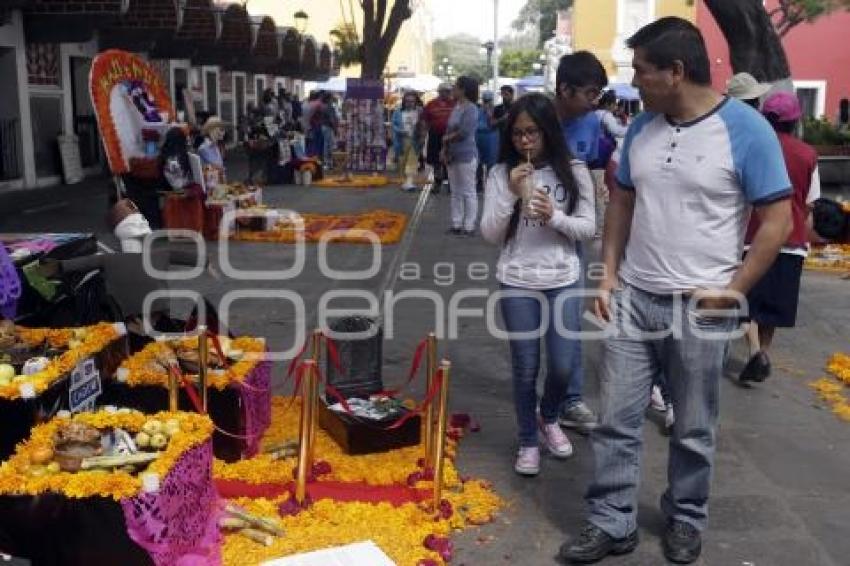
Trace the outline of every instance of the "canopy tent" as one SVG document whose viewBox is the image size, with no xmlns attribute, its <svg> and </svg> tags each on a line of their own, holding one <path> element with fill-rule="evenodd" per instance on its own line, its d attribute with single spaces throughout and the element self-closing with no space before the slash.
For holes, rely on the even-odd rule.
<svg viewBox="0 0 850 566">
<path fill-rule="evenodd" d="M 517 91 L 517 94 L 521 95 L 530 92 L 543 92 L 545 89 L 545 78 L 541 75 L 529 75 L 518 80 L 514 85 Z"/>
<path fill-rule="evenodd" d="M 391 84 L 392 90 L 412 90 L 420 92 L 436 91 L 442 80 L 433 75 L 415 75 L 417 76 L 391 78 Z"/>
<path fill-rule="evenodd" d="M 640 100 L 640 96 L 638 90 L 628 83 L 613 83 L 608 85 L 608 89 L 614 91 L 618 100 L 632 101 L 636 101 Z"/>
<path fill-rule="evenodd" d="M 344 93 L 346 90 L 346 77 L 337 76 L 329 79 L 328 81 L 316 83 L 305 83 L 305 88 L 307 92 L 318 90 L 340 93 Z"/>
</svg>

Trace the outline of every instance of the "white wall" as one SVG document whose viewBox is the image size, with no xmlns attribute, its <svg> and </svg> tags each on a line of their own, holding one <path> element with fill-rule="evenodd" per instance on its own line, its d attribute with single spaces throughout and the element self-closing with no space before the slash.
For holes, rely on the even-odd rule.
<svg viewBox="0 0 850 566">
<path fill-rule="evenodd" d="M 4 26 L 0 26 L 0 45 L 15 48 L 17 79 L 19 114 L 21 122 L 23 169 L 24 175 L 22 181 L 6 183 L 0 183 L 0 188 L 34 187 L 36 185 L 35 162 L 29 99 L 27 85 L 26 56 L 22 15 L 20 11 L 12 11 L 10 23 Z"/>
</svg>

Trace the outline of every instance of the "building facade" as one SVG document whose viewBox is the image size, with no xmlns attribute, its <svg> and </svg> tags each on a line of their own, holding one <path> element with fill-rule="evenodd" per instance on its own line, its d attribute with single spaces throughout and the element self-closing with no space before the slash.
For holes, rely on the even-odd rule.
<svg viewBox="0 0 850 566">
<path fill-rule="evenodd" d="M 323 80 L 334 72 L 332 47 L 290 27 L 282 26 L 269 16 L 248 14 L 242 4 L 223 4 L 209 0 L 5 0 L 0 9 L 0 74 L 4 81 L 0 102 L 0 190 L 61 184 L 62 169 L 57 140 L 62 136 L 76 136 L 84 172 L 91 174 L 103 170 L 104 159 L 87 83 L 92 60 L 103 49 L 116 48 L 134 52 L 147 59 L 161 75 L 179 113 L 185 118 L 188 104 L 195 110 L 217 115 L 234 125 L 250 105 L 258 103 L 264 89 L 282 86 L 297 92 L 303 80 Z"/>
<path fill-rule="evenodd" d="M 626 40 L 641 27 L 659 18 L 667 16 L 676 16 L 695 22 L 697 11 L 695 0 L 575 0 L 572 21 L 574 50 L 589 50 L 597 56 L 606 68 L 612 83 L 630 83 L 633 76 L 631 65 L 631 51 L 626 48 Z"/>
<path fill-rule="evenodd" d="M 783 38 L 782 42 L 790 66 L 791 76 L 807 116 L 824 117 L 834 121 L 838 115 L 840 99 L 850 97 L 850 49 L 847 38 L 850 27 L 850 12 L 837 11 L 820 18 L 811 23 L 803 23 L 796 26 Z M 712 66 L 712 76 L 715 87 L 722 91 L 732 74 L 727 43 L 718 26 L 703 2 L 699 2 L 697 17 L 698 24 L 705 37 Z M 765 0 L 765 8 L 769 11 L 778 6 L 778 0 Z"/>
<path fill-rule="evenodd" d="M 343 24 L 354 23 L 359 33 L 362 33 L 362 10 L 359 3 L 346 0 L 297 0 L 249 0 L 248 9 L 251 13 L 267 13 L 278 22 L 294 22 L 294 14 L 299 11 L 305 12 L 308 16 L 306 33 L 323 38 L 329 38 L 332 30 Z M 412 0 L 413 15 L 403 23 L 397 40 L 390 54 L 386 70 L 391 74 L 403 73 L 420 74 L 431 74 L 433 70 L 432 53 L 432 26 L 433 14 L 429 0 Z M 360 76 L 360 65 L 353 65 L 340 70 L 341 75 L 351 77 Z"/>
</svg>

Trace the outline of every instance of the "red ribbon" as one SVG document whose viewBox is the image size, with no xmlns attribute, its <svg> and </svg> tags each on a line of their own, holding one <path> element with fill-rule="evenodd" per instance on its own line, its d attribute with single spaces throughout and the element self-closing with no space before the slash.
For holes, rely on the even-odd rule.
<svg viewBox="0 0 850 566">
<path fill-rule="evenodd" d="M 173 364 L 169 364 L 169 370 L 177 379 L 180 384 L 186 392 L 192 405 L 199 414 L 205 414 L 201 400 L 195 388 L 185 377 L 177 366 Z"/>
<path fill-rule="evenodd" d="M 291 377 L 298 366 L 301 358 L 304 354 L 308 346 L 308 341 L 305 341 L 300 350 L 296 355 L 290 362 L 287 372 L 286 376 L 287 380 Z"/>
<path fill-rule="evenodd" d="M 427 337 L 419 343 L 416 348 L 406 383 L 401 387 L 394 389 L 384 390 L 378 393 L 379 395 L 394 396 L 407 389 L 416 377 L 421 366 L 421 361 L 427 345 Z"/>
<path fill-rule="evenodd" d="M 394 423 L 387 428 L 387 430 L 392 430 L 398 428 L 415 416 L 423 414 L 425 410 L 432 401 L 441 388 L 443 380 L 443 372 L 440 368 L 435 374 L 432 385 L 425 398 L 419 406 L 409 411 Z"/>
</svg>

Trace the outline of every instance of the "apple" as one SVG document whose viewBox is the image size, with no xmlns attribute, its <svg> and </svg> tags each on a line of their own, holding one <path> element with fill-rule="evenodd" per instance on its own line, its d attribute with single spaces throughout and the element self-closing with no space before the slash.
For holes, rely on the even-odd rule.
<svg viewBox="0 0 850 566">
<path fill-rule="evenodd" d="M 149 434 L 143 431 L 140 432 L 135 435 L 135 441 L 138 448 L 147 448 L 150 444 L 151 438 Z"/>
<path fill-rule="evenodd" d="M 151 419 L 144 423 L 142 430 L 148 434 L 152 436 L 162 431 L 163 426 L 160 421 L 155 419 Z"/>
<path fill-rule="evenodd" d="M 13 366 L 9 364 L 0 364 L 0 381 L 10 382 L 17 372 Z"/>
<path fill-rule="evenodd" d="M 161 449 L 165 447 L 168 443 L 168 439 L 163 433 L 158 433 L 151 436 L 150 443 L 151 448 L 157 449 Z"/>
</svg>

